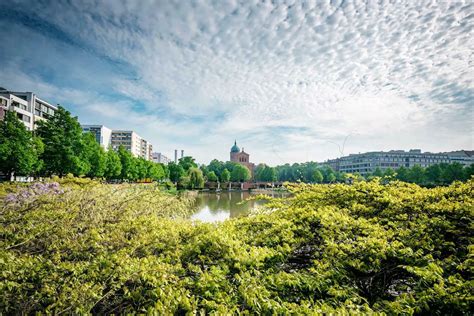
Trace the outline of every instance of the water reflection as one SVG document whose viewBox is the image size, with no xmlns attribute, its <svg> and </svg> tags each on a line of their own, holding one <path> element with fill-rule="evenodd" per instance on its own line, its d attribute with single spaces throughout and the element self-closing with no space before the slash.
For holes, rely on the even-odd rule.
<svg viewBox="0 0 474 316">
<path fill-rule="evenodd" d="M 246 215 L 253 209 L 267 202 L 261 200 L 257 201 L 244 201 L 254 194 L 247 191 L 239 192 L 234 191 L 232 192 L 223 192 L 219 193 L 209 192 L 202 192 L 198 194 L 195 204 L 196 209 L 196 213 L 193 214 L 191 218 L 196 220 L 200 220 L 206 222 L 211 222 L 222 221 L 226 219 Z M 283 193 L 269 191 L 266 195 L 277 197 L 282 197 Z"/>
</svg>

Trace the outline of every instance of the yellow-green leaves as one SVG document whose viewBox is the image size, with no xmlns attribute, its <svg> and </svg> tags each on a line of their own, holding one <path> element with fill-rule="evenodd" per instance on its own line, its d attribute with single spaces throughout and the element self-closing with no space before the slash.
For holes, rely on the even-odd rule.
<svg viewBox="0 0 474 316">
<path fill-rule="evenodd" d="M 153 185 L 105 185 L 87 180 L 72 178 L 61 182 L 60 194 L 44 194 L 21 201 L 7 194 L 22 192 L 26 186 L 0 185 L 0 310 L 7 314 L 40 312 L 76 314 L 139 313 L 162 314 L 347 314 L 351 313 L 404 314 L 469 314 L 473 302 L 472 289 L 474 248 L 473 241 L 473 180 L 466 183 L 455 183 L 448 187 L 428 189 L 401 182 L 381 183 L 377 181 L 324 185 L 287 184 L 293 196 L 282 199 L 274 199 L 256 214 L 215 224 L 196 223 L 185 218 L 191 211 L 191 198 L 168 195 Z"/>
</svg>

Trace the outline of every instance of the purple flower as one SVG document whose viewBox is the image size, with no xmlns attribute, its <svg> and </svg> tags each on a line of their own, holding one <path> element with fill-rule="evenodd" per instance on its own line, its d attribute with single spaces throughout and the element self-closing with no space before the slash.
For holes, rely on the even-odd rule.
<svg viewBox="0 0 474 316">
<path fill-rule="evenodd" d="M 48 195 L 56 195 L 64 193 L 64 191 L 57 182 L 43 183 L 37 182 L 26 188 L 21 190 L 17 193 L 12 193 L 8 194 L 5 198 L 5 202 L 10 203 L 20 203 L 25 202 L 32 201 L 41 196 Z"/>
</svg>

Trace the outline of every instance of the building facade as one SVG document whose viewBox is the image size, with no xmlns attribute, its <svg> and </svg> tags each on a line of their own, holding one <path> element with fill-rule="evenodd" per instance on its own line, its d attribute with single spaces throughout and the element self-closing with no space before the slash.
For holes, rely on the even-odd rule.
<svg viewBox="0 0 474 316">
<path fill-rule="evenodd" d="M 250 170 L 252 178 L 253 178 L 254 171 L 255 167 L 255 164 L 250 162 L 249 155 L 249 154 L 244 151 L 243 147 L 241 151 L 237 145 L 235 140 L 233 147 L 231 147 L 230 154 L 230 161 L 238 163 L 245 166 Z"/>
<path fill-rule="evenodd" d="M 114 150 L 118 150 L 121 145 L 127 150 L 131 152 L 135 157 L 141 157 L 147 160 L 152 160 L 152 152 L 153 148 L 150 142 L 147 141 L 137 134 L 136 132 L 128 130 L 112 130 L 111 137 L 111 146 Z"/>
<path fill-rule="evenodd" d="M 458 162 L 467 165 L 474 163 L 473 151 L 461 151 L 445 153 L 437 153 L 423 152 L 419 149 L 413 149 L 409 151 L 395 150 L 384 152 L 371 152 L 359 154 L 353 154 L 343 157 L 326 161 L 325 163 L 337 171 L 345 173 L 358 173 L 362 175 L 372 174 L 378 168 L 383 171 L 390 168 L 395 169 L 402 167 L 410 168 L 417 165 L 425 168 L 432 165 L 443 163 L 449 163 Z"/>
<path fill-rule="evenodd" d="M 31 131 L 35 129 L 38 121 L 44 120 L 53 115 L 57 109 L 57 107 L 41 99 L 31 92 L 15 92 L 0 88 L 0 119 L 4 118 L 6 110 L 15 111 L 19 119 L 24 123 L 26 128 Z"/>
<path fill-rule="evenodd" d="M 167 164 L 171 162 L 172 160 L 166 156 L 161 153 L 157 152 L 153 152 L 155 153 L 152 153 L 152 161 L 156 162 L 157 163 Z"/>
<path fill-rule="evenodd" d="M 103 125 L 81 125 L 84 133 L 90 132 L 94 134 L 97 142 L 106 150 L 111 146 L 112 134 L 112 130 L 108 128 Z"/>
</svg>

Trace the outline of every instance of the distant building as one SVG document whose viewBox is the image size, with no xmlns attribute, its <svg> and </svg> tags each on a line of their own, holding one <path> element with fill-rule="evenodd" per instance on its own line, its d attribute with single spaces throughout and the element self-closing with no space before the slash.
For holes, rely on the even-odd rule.
<svg viewBox="0 0 474 316">
<path fill-rule="evenodd" d="M 244 151 L 243 147 L 241 152 L 240 148 L 237 146 L 236 141 L 235 141 L 233 146 L 231 147 L 230 154 L 230 161 L 238 163 L 245 166 L 250 170 L 252 177 L 253 177 L 255 166 L 255 164 L 250 162 L 249 155 L 249 154 Z"/>
<path fill-rule="evenodd" d="M 131 152 L 135 157 L 141 157 L 149 161 L 151 157 L 151 151 L 152 149 L 151 144 L 141 137 L 135 132 L 130 130 L 113 130 L 111 137 L 111 145 L 114 150 L 118 150 L 119 147 L 122 146 L 127 150 Z"/>
<path fill-rule="evenodd" d="M 18 117 L 24 124 L 28 130 L 35 130 L 37 122 L 46 119 L 54 114 L 57 109 L 57 107 L 41 99 L 31 92 L 15 92 L 0 88 L 0 119 L 3 119 L 7 110 L 15 111 Z"/>
<path fill-rule="evenodd" d="M 351 154 L 347 156 L 326 161 L 325 164 L 329 165 L 336 171 L 347 173 L 359 173 L 365 175 L 372 173 L 378 168 L 383 171 L 390 168 L 395 169 L 402 167 L 410 168 L 416 165 L 423 167 L 427 167 L 435 164 L 459 162 L 464 165 L 469 165 L 474 163 L 474 158 L 473 151 L 459 151 L 444 153 L 437 153 L 423 152 L 419 149 L 413 149 L 409 151 L 397 150 L 393 150 L 386 152 L 370 152 L 359 154 Z"/>
<path fill-rule="evenodd" d="M 166 156 L 161 153 L 157 152 L 154 152 L 152 155 L 152 160 L 157 163 L 167 164 L 171 162 L 172 160 Z"/>
<path fill-rule="evenodd" d="M 83 130 L 85 133 L 90 132 L 92 132 L 95 136 L 96 140 L 103 148 L 107 150 L 111 145 L 112 135 L 112 130 L 108 128 L 103 125 L 81 125 Z"/>
</svg>

